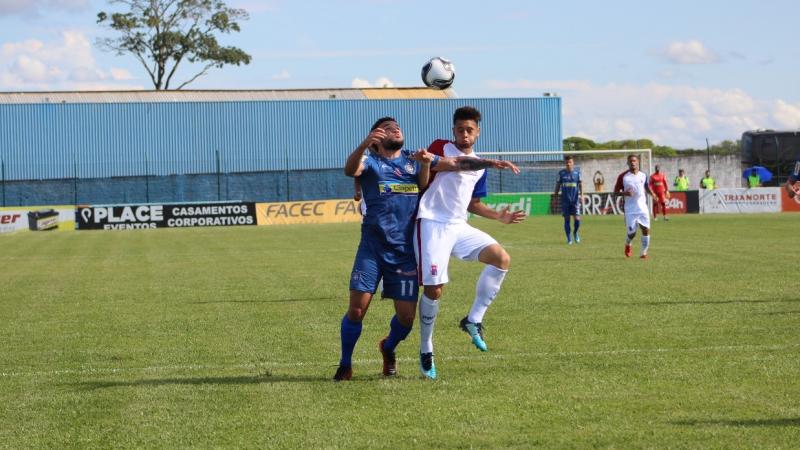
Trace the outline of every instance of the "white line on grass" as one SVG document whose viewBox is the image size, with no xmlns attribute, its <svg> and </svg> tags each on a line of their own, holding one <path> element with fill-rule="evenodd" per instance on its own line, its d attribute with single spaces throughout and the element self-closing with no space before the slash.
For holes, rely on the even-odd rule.
<svg viewBox="0 0 800 450">
<path fill-rule="evenodd" d="M 197 371 L 210 370 L 251 369 L 260 369 L 272 367 L 334 366 L 336 362 L 326 361 L 322 362 L 318 361 L 314 362 L 295 361 L 289 362 L 265 361 L 259 363 L 224 365 L 175 365 L 123 368 L 125 367 L 60 369 L 47 371 L 11 372 L 0 372 L 0 378 L 23 377 L 43 377 L 63 375 L 74 375 L 115 374 L 142 372 Z M 506 354 L 496 353 L 480 354 L 480 358 L 502 359 L 599 356 L 613 355 L 705 352 L 717 352 L 751 350 L 778 351 L 800 347 L 800 343 L 780 345 L 737 345 L 678 348 L 624 349 L 575 352 L 554 352 L 518 353 Z M 470 355 L 459 355 L 436 358 L 441 361 L 456 361 L 471 360 L 477 358 L 479 354 L 475 353 Z M 360 364 L 371 364 L 383 362 L 378 359 L 361 359 L 355 361 Z M 416 357 L 397 358 L 402 361 L 416 361 Z"/>
</svg>

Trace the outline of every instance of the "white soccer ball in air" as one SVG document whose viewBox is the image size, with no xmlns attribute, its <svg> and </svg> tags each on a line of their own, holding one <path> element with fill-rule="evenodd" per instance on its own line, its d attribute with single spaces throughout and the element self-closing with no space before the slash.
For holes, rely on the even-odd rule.
<svg viewBox="0 0 800 450">
<path fill-rule="evenodd" d="M 436 89 L 447 89 L 453 84 L 455 76 L 455 70 L 451 61 L 440 57 L 434 57 L 425 64 L 422 69 L 421 75 L 423 83 L 427 86 Z"/>
</svg>

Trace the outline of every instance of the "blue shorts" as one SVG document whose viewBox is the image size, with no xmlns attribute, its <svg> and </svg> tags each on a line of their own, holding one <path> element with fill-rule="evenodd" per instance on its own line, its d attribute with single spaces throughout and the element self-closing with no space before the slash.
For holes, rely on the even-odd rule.
<svg viewBox="0 0 800 450">
<path fill-rule="evenodd" d="M 417 302 L 418 298 L 419 287 L 416 266 L 416 262 L 412 247 L 409 247 L 410 252 L 401 252 L 394 249 L 388 249 L 380 242 L 362 238 L 357 251 L 351 274 L 349 289 L 374 294 L 381 279 L 383 279 L 383 297 L 397 300 Z"/>
<path fill-rule="evenodd" d="M 580 206 L 580 202 L 562 202 L 561 206 L 562 212 L 562 216 L 569 216 L 574 215 L 576 216 L 581 214 L 580 212 L 581 208 Z"/>
</svg>

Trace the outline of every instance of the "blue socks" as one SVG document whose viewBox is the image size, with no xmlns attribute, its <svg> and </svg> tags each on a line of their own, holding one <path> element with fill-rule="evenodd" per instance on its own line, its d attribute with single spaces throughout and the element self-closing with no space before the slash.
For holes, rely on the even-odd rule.
<svg viewBox="0 0 800 450">
<path fill-rule="evenodd" d="M 384 350 L 391 352 L 395 349 L 398 344 L 408 336 L 412 329 L 412 327 L 406 327 L 401 324 L 395 314 L 390 323 L 390 331 L 387 339 L 384 344 Z"/>
<path fill-rule="evenodd" d="M 354 348 L 360 336 L 362 329 L 362 323 L 350 321 L 346 313 L 342 319 L 340 332 L 341 340 L 342 354 L 341 356 L 340 365 L 348 367 L 352 365 L 351 361 Z"/>
<path fill-rule="evenodd" d="M 574 221 L 574 235 L 578 235 L 578 233 L 580 226 L 581 222 L 580 220 L 576 218 Z"/>
<path fill-rule="evenodd" d="M 571 239 L 570 220 L 570 216 L 564 216 L 564 228 L 568 242 Z"/>
</svg>

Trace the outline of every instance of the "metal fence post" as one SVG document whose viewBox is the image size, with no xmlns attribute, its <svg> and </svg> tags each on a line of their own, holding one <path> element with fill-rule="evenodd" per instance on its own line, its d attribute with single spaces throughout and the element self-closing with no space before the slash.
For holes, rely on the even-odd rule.
<svg viewBox="0 0 800 450">
<path fill-rule="evenodd" d="M 215 150 L 216 160 L 216 170 L 217 192 L 217 201 L 221 201 L 221 187 L 220 178 L 221 174 L 220 157 L 219 150 Z"/>
<path fill-rule="evenodd" d="M 287 148 L 285 151 L 285 166 L 286 188 L 286 202 L 291 201 L 290 198 L 290 178 L 289 173 L 290 175 L 289 168 L 289 153 Z"/>
<path fill-rule="evenodd" d="M 5 169 L 4 160 L 0 160 L 0 172 L 3 174 L 1 175 L 2 181 L 2 206 L 5 207 L 6 205 L 6 197 L 5 176 Z"/>
<path fill-rule="evenodd" d="M 77 161 L 73 159 L 73 204 L 77 206 L 78 205 L 77 194 L 78 175 L 77 174 Z"/>
<path fill-rule="evenodd" d="M 149 167 L 147 155 L 145 155 L 145 175 L 144 173 L 145 178 L 146 198 L 146 203 L 150 203 L 149 192 Z"/>
</svg>

